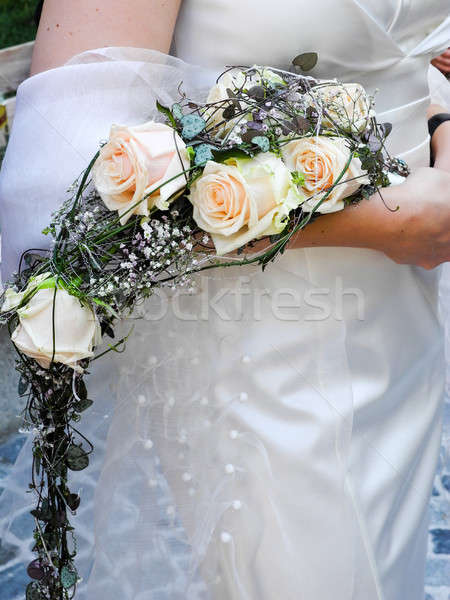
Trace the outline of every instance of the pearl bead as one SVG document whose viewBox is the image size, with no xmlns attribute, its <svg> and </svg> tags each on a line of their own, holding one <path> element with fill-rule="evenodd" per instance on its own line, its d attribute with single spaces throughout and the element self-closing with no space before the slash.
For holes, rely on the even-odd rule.
<svg viewBox="0 0 450 600">
<path fill-rule="evenodd" d="M 195 493 L 195 488 L 191 487 L 188 490 L 188 492 L 189 496 L 193 496 Z"/>
<path fill-rule="evenodd" d="M 222 531 L 220 536 L 223 543 L 228 543 L 230 542 L 232 538 L 231 534 L 225 531 Z"/>
<path fill-rule="evenodd" d="M 172 396 L 170 396 L 167 400 L 167 404 L 172 407 L 175 405 L 175 398 Z"/>
<path fill-rule="evenodd" d="M 148 481 L 148 485 L 153 488 L 157 486 L 157 480 L 155 479 L 149 479 Z"/>
<path fill-rule="evenodd" d="M 191 360 L 191 364 L 194 365 L 198 365 L 199 363 L 200 362 L 198 357 L 193 357 Z"/>
<path fill-rule="evenodd" d="M 229 435 L 229 436 L 231 439 L 235 439 L 237 438 L 239 434 L 237 430 L 233 429 L 234 430 L 230 430 Z"/>
<path fill-rule="evenodd" d="M 190 473 L 186 472 L 182 474 L 182 477 L 183 481 L 187 482 L 191 480 L 192 479 L 192 475 Z"/>
<path fill-rule="evenodd" d="M 249 396 L 247 392 L 242 391 L 241 393 L 240 391 L 239 397 L 240 401 L 247 401 Z"/>
<path fill-rule="evenodd" d="M 166 511 L 167 515 L 172 515 L 176 512 L 175 511 L 174 507 L 170 505 L 170 506 L 167 507 Z"/>
<path fill-rule="evenodd" d="M 151 366 L 156 365 L 157 361 L 157 357 L 152 355 L 148 359 L 148 364 Z"/>
<path fill-rule="evenodd" d="M 242 502 L 239 500 L 234 500 L 232 503 L 232 505 L 233 509 L 238 510 L 240 510 L 242 506 Z"/>
<path fill-rule="evenodd" d="M 233 465 L 230 463 L 225 466 L 225 472 L 228 474 L 230 474 L 234 473 L 235 469 Z"/>
<path fill-rule="evenodd" d="M 148 439 L 144 441 L 144 447 L 147 449 L 151 449 L 153 447 L 153 443 L 152 440 Z"/>
<path fill-rule="evenodd" d="M 209 401 L 209 399 L 205 396 L 203 396 L 200 401 L 203 406 L 204 406 L 208 405 Z"/>
<path fill-rule="evenodd" d="M 142 394 L 138 396 L 138 404 L 142 406 L 143 405 L 146 403 L 146 397 Z"/>
<path fill-rule="evenodd" d="M 251 359 L 250 356 L 246 355 L 245 354 L 242 358 L 242 362 L 245 364 L 246 364 L 250 363 Z"/>
</svg>

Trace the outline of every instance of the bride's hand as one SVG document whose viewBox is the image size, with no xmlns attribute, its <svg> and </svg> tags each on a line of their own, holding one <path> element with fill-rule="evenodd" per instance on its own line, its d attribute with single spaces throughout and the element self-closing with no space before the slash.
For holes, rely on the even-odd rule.
<svg viewBox="0 0 450 600">
<path fill-rule="evenodd" d="M 430 269 L 443 262 L 450 260 L 450 173 L 440 169 L 425 167 L 421 167 L 409 176 L 404 184 L 382 191 L 383 196 L 390 196 L 385 200 L 392 209 L 392 202 L 398 201 L 398 210 L 394 213 L 387 211 L 387 215 L 382 215 L 377 211 L 380 223 L 386 225 L 379 229 L 378 235 L 375 228 L 373 240 L 368 246 L 382 251 L 397 263 L 414 264 Z"/>
<path fill-rule="evenodd" d="M 381 195 L 377 193 L 370 198 L 336 213 L 321 216 L 298 234 L 289 247 L 340 246 L 366 248 L 383 252 L 396 263 L 416 265 L 430 269 L 445 261 L 450 261 L 450 173 L 440 169 L 423 167 L 418 169 L 402 184 L 381 189 Z"/>
</svg>

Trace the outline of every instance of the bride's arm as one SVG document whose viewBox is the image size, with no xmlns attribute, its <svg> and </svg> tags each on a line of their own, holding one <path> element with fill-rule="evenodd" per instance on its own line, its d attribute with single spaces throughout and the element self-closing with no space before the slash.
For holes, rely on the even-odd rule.
<svg viewBox="0 0 450 600">
<path fill-rule="evenodd" d="M 45 0 L 42 13 L 34 50 L 31 70 L 32 74 L 61 65 L 74 55 L 85 50 L 109 46 L 129 46 L 147 48 L 168 52 L 179 7 L 182 0 Z"/>
<path fill-rule="evenodd" d="M 345 246 L 375 249 L 383 252 L 396 262 L 414 264 L 429 268 L 450 259 L 450 174 L 444 171 L 448 162 L 447 151 L 449 137 L 446 125 L 441 125 L 435 148 L 436 164 L 439 168 L 421 168 L 403 184 L 382 190 L 384 201 L 391 209 L 400 208 L 395 213 L 388 210 L 379 195 L 337 213 L 322 216 L 296 236 L 290 247 L 333 246 Z M 34 73 L 62 64 L 73 55 L 84 50 L 106 46 L 131 46 L 152 48 L 168 52 L 179 7 L 181 0 L 68 0 L 45 0 L 43 12 L 36 42 L 32 69 Z"/>
</svg>

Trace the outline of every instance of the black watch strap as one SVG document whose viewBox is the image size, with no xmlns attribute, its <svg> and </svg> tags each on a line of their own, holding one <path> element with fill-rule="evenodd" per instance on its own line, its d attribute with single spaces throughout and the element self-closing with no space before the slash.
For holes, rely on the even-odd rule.
<svg viewBox="0 0 450 600">
<path fill-rule="evenodd" d="M 450 113 L 439 113 L 428 119 L 428 129 L 430 137 L 430 142 L 433 135 L 436 130 L 443 122 L 450 121 Z M 430 145 L 430 166 L 434 166 L 435 157 L 434 156 L 431 147 L 431 142 Z"/>
</svg>

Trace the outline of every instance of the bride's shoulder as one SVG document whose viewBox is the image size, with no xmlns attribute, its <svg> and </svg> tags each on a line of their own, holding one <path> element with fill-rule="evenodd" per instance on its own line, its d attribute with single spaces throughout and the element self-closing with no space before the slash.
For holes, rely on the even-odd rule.
<svg viewBox="0 0 450 600">
<path fill-rule="evenodd" d="M 44 3 L 33 55 L 31 73 L 34 74 L 63 64 L 73 56 L 86 50 L 109 46 L 126 46 L 157 49 L 163 52 L 168 52 L 181 0 L 168 0 L 163 3 L 156 0 L 129 0 L 125 3 L 120 0 L 67 0 L 63 4 L 57 0 L 50 0 Z"/>
</svg>

